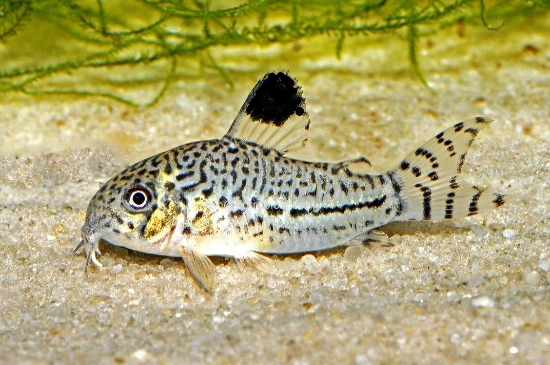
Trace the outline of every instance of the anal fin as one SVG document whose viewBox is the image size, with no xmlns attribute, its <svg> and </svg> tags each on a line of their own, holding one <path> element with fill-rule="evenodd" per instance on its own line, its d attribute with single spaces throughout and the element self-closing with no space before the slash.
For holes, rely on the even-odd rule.
<svg viewBox="0 0 550 365">
<path fill-rule="evenodd" d="M 390 242 L 389 238 L 386 233 L 378 230 L 372 230 L 355 238 L 349 242 L 348 246 L 361 245 L 370 248 L 380 247 L 385 248 L 389 248 L 394 246 L 394 244 Z"/>
<path fill-rule="evenodd" d="M 207 256 L 197 251 L 187 247 L 181 247 L 181 251 L 184 262 L 191 275 L 196 282 L 202 289 L 210 294 L 213 294 L 215 283 L 215 266 Z"/>
</svg>

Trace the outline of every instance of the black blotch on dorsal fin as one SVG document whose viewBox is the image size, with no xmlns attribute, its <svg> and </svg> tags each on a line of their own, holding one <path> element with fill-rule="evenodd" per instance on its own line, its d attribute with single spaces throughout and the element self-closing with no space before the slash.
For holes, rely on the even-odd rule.
<svg viewBox="0 0 550 365">
<path fill-rule="evenodd" d="M 284 72 L 271 72 L 264 75 L 256 84 L 249 94 L 224 138 L 229 140 L 238 139 L 252 142 L 262 146 L 267 149 L 274 149 L 282 153 L 303 147 L 307 143 L 310 122 L 305 99 L 302 95 L 301 88 L 298 83 Z"/>
<path fill-rule="evenodd" d="M 302 105 L 305 101 L 299 88 L 293 79 L 283 72 L 273 73 L 267 74 L 259 84 L 252 97 L 248 102 L 245 112 L 251 119 L 265 123 L 270 123 L 279 127 L 283 125 L 291 115 L 296 114 L 299 116 L 303 115 L 305 111 Z"/>
</svg>

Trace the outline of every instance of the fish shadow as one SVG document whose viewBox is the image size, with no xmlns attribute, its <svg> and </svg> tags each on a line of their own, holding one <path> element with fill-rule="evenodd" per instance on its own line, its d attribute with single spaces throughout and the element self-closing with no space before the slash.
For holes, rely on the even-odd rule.
<svg viewBox="0 0 550 365">
<path fill-rule="evenodd" d="M 424 221 L 421 222 L 415 221 L 409 222 L 392 222 L 377 229 L 388 235 L 391 242 L 391 237 L 397 234 L 402 235 L 414 235 L 420 232 L 426 234 L 435 235 L 444 233 L 451 234 L 457 234 L 471 231 L 471 226 L 458 227 L 451 221 L 434 222 Z"/>
</svg>

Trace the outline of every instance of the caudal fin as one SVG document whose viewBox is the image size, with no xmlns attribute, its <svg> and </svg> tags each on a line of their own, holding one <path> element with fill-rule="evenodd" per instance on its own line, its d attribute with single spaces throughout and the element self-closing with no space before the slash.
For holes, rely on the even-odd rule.
<svg viewBox="0 0 550 365">
<path fill-rule="evenodd" d="M 480 130 L 488 126 L 493 120 L 482 117 L 476 117 L 458 123 L 437 135 L 404 159 L 397 168 L 389 172 L 393 179 L 397 183 L 402 199 L 402 213 L 397 220 L 438 220 L 458 218 L 477 214 L 504 205 L 504 196 L 466 183 L 460 177 L 466 154 Z"/>
</svg>

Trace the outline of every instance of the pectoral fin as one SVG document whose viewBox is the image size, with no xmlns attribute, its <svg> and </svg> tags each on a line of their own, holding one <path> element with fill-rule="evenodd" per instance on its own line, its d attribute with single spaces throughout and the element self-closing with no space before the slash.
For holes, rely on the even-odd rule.
<svg viewBox="0 0 550 365">
<path fill-rule="evenodd" d="M 196 282 L 202 289 L 210 294 L 213 294 L 215 282 L 215 266 L 207 256 L 195 250 L 185 247 L 181 247 L 182 257 L 187 268 Z"/>
</svg>

